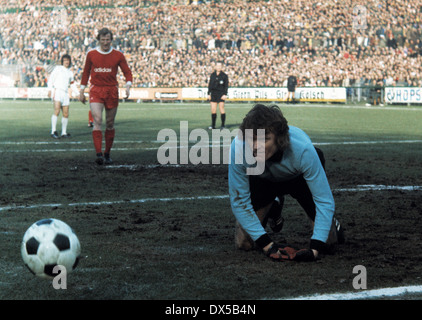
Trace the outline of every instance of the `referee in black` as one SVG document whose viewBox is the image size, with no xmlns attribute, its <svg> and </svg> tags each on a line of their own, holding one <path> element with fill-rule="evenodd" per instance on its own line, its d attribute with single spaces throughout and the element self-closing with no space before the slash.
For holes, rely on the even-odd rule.
<svg viewBox="0 0 422 320">
<path fill-rule="evenodd" d="M 212 124 L 208 129 L 215 129 L 216 124 L 217 112 L 217 106 L 218 104 L 221 116 L 221 128 L 224 129 L 225 125 L 226 116 L 225 111 L 225 100 L 227 99 L 228 89 L 229 82 L 227 74 L 222 71 L 223 65 L 222 61 L 218 61 L 215 66 L 215 71 L 211 75 L 209 80 L 208 89 L 208 100 L 210 100 L 211 108 L 211 114 Z"/>
<path fill-rule="evenodd" d="M 287 80 L 287 84 L 288 92 L 287 101 L 288 103 L 290 98 L 292 103 L 295 101 L 295 92 L 297 84 L 297 79 L 294 71 L 293 74 L 290 75 Z"/>
</svg>

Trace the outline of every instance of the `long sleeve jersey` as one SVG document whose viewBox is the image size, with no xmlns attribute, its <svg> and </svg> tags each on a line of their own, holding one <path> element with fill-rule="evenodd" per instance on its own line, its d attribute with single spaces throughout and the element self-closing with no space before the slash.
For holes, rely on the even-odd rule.
<svg viewBox="0 0 422 320">
<path fill-rule="evenodd" d="M 81 88 L 85 88 L 90 77 L 91 84 L 99 86 L 118 86 L 117 76 L 118 68 L 119 66 L 125 77 L 127 84 L 132 84 L 132 74 L 125 57 L 122 52 L 112 48 L 107 52 L 103 52 L 98 48 L 90 50 L 87 54 L 81 81 Z"/>
<path fill-rule="evenodd" d="M 334 200 L 332 194 L 324 169 L 320 161 L 317 153 L 310 139 L 305 132 L 298 128 L 289 125 L 290 145 L 284 152 L 281 161 L 277 162 L 265 161 L 265 171 L 259 176 L 272 181 L 287 181 L 302 175 L 311 191 L 316 208 L 316 214 L 313 234 L 311 239 L 326 242 L 331 226 L 335 208 Z M 229 191 L 232 210 L 236 218 L 242 227 L 251 237 L 255 241 L 267 233 L 261 224 L 252 206 L 250 194 L 249 177 L 247 173 L 247 168 L 253 167 L 253 164 L 248 164 L 245 158 L 246 152 L 242 151 L 245 146 L 245 142 L 236 136 L 231 145 L 230 161 L 228 177 L 229 181 Z M 243 156 L 243 161 L 237 160 Z"/>
</svg>

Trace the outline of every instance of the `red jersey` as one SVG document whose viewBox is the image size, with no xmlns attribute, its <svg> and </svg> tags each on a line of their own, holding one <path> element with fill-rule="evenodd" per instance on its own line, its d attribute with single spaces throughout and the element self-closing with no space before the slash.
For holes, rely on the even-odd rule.
<svg viewBox="0 0 422 320">
<path fill-rule="evenodd" d="M 90 50 L 87 54 L 81 81 L 81 85 L 86 86 L 91 75 L 91 79 L 90 81 L 92 85 L 101 86 L 118 86 L 117 76 L 118 68 L 119 66 L 125 77 L 127 83 L 132 83 L 132 74 L 125 57 L 122 52 L 112 48 L 109 52 L 103 52 L 98 48 Z"/>
</svg>

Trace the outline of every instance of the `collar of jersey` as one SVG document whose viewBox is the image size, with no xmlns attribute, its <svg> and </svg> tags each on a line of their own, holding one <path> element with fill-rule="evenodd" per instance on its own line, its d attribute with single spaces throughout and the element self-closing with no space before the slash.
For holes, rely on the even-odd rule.
<svg viewBox="0 0 422 320">
<path fill-rule="evenodd" d="M 96 49 L 99 53 L 104 54 L 108 54 L 112 52 L 113 48 L 114 47 L 110 47 L 110 50 L 106 52 L 102 51 L 100 47 L 97 47 Z"/>
</svg>

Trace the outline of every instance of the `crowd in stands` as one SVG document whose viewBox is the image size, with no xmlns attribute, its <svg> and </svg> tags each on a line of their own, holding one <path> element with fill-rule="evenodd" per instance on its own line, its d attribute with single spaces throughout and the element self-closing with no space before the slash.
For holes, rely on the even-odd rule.
<svg viewBox="0 0 422 320">
<path fill-rule="evenodd" d="M 62 54 L 69 53 L 72 57 L 76 80 L 80 79 L 86 52 L 97 45 L 95 37 L 98 30 L 106 26 L 114 32 L 113 47 L 123 51 L 134 74 L 134 87 L 158 87 L 207 86 L 209 76 L 216 61 L 223 61 L 232 86 L 285 86 L 287 77 L 295 73 L 301 86 L 356 86 L 376 84 L 422 86 L 422 0 L 372 0 L 362 1 L 356 0 L 206 1 L 73 0 L 17 1 L 0 0 L 0 66 L 11 65 L 21 65 L 23 77 L 17 85 L 24 86 L 45 86 L 47 77 Z"/>
</svg>

